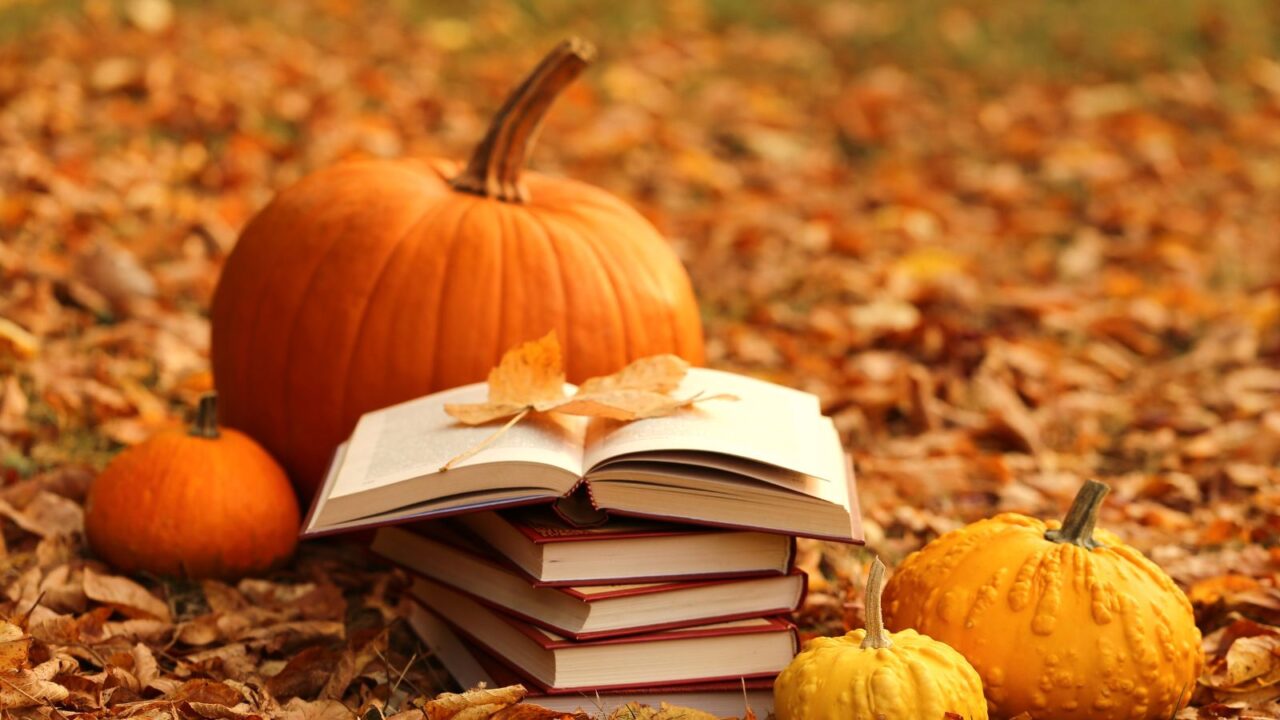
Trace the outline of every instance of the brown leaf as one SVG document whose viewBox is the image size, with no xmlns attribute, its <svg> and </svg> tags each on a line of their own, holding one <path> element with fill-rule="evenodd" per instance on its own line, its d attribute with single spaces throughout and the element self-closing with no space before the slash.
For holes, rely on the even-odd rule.
<svg viewBox="0 0 1280 720">
<path fill-rule="evenodd" d="M 385 629 L 355 652 L 349 648 L 343 653 L 320 694 L 321 699 L 341 699 L 350 683 L 372 662 L 385 654 L 388 642 L 388 631 Z"/>
<path fill-rule="evenodd" d="M 84 592 L 89 599 L 111 606 L 129 617 L 154 619 L 167 623 L 171 621 L 171 615 L 168 605 L 137 583 L 124 577 L 101 574 L 89 568 L 85 568 L 83 575 Z"/>
<path fill-rule="evenodd" d="M 0 316 L 0 358 L 8 355 L 23 359 L 33 358 L 39 350 L 40 344 L 37 337 L 9 319 Z"/>
<path fill-rule="evenodd" d="M 351 709 L 340 702 L 333 700 L 306 701 L 301 698 L 294 697 L 275 714 L 276 720 L 353 720 L 355 716 Z"/>
<path fill-rule="evenodd" d="M 140 686 L 145 688 L 158 678 L 160 674 L 159 668 L 151 649 L 145 645 L 138 642 L 131 651 L 133 662 L 133 673 Z"/>
<path fill-rule="evenodd" d="M 27 663 L 32 638 L 24 633 L 21 627 L 5 621 L 0 621 L 0 674 L 19 670 L 25 667 Z"/>
<path fill-rule="evenodd" d="M 521 703 L 510 705 L 490 715 L 490 720 L 589 720 L 589 716 L 584 713 L 568 713 L 552 710 L 530 703 Z"/>
<path fill-rule="evenodd" d="M 279 698 L 314 695 L 324 688 L 333 669 L 341 656 L 339 651 L 317 645 L 302 650 L 291 658 L 280 671 L 267 680 L 266 687 L 273 696 Z"/>
<path fill-rule="evenodd" d="M 21 511 L 16 510 L 6 502 L 0 499 L 0 513 L 28 532 L 44 537 L 73 535 L 83 532 L 84 511 L 78 503 L 59 495 L 41 489 Z"/>
<path fill-rule="evenodd" d="M 469 708 L 489 706 L 495 706 L 495 709 L 520 702 L 528 693 L 522 685 L 512 685 L 499 688 L 478 688 L 469 690 L 462 694 L 450 693 L 441 694 L 423 704 L 422 709 L 428 720 L 451 720 L 459 713 Z"/>
<path fill-rule="evenodd" d="M 715 715 L 699 710 L 662 703 L 656 708 L 632 702 L 614 710 L 609 716 L 609 720 L 720 720 Z"/>
<path fill-rule="evenodd" d="M 169 695 L 166 699 L 176 702 L 184 701 L 189 702 L 215 704 L 227 707 L 232 707 L 245 700 L 240 692 L 225 683 L 207 679 L 193 679 L 184 683 L 174 692 Z"/>
<path fill-rule="evenodd" d="M 80 276 L 93 289 L 105 297 L 117 308 L 127 308 L 136 301 L 154 298 L 159 290 L 154 279 L 128 248 L 111 241 L 100 241 L 94 245 L 90 252 L 80 257 L 77 264 Z M 137 73 L 137 69 L 133 61 L 122 58 L 114 58 L 95 69 L 106 89 L 112 89 L 129 84 Z"/>
<path fill-rule="evenodd" d="M 70 692 L 63 686 L 51 680 L 61 673 L 78 668 L 78 664 L 66 655 L 59 655 L 33 668 L 13 673 L 0 674 L 0 709 L 12 709 L 58 702 L 67 698 Z"/>
</svg>

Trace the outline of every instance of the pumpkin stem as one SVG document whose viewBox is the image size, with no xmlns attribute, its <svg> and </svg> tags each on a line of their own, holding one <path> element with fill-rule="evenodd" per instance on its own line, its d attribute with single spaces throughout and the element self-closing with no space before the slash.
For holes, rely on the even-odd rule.
<svg viewBox="0 0 1280 720">
<path fill-rule="evenodd" d="M 510 95 L 495 116 L 485 136 L 473 153 L 466 168 L 450 182 L 454 190 L 490 197 L 505 202 L 520 203 L 528 201 L 528 192 L 519 179 L 522 168 L 532 150 L 533 143 L 545 114 L 556 97 L 576 78 L 595 55 L 595 48 L 590 43 L 575 37 L 564 41 L 554 48 Z"/>
<path fill-rule="evenodd" d="M 1093 549 L 1101 545 L 1092 538 L 1103 500 L 1110 490 L 1109 486 L 1095 480 L 1087 480 L 1078 492 L 1059 530 L 1050 530 L 1045 533 L 1045 538 L 1055 543 L 1071 543 L 1087 549 Z"/>
<path fill-rule="evenodd" d="M 885 566 L 877 556 L 872 565 L 867 582 L 865 595 L 866 635 L 860 647 L 864 649 L 885 649 L 893 646 L 889 635 L 884 626 L 881 604 L 884 582 Z"/>
<path fill-rule="evenodd" d="M 190 435 L 204 438 L 215 439 L 220 436 L 217 423 L 217 392 L 207 392 L 200 397 L 194 421 L 189 430 Z"/>
</svg>

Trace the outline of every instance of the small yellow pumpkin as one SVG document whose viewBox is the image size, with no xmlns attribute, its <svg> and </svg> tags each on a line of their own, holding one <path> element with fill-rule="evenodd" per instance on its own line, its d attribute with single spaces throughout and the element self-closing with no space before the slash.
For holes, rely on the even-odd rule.
<svg viewBox="0 0 1280 720">
<path fill-rule="evenodd" d="M 1201 640 L 1188 599 L 1159 567 L 1111 533 L 1095 529 L 1099 509 L 1109 487 L 1089 480 L 1078 494 L 1064 521 L 1047 523 L 1019 514 L 1001 514 L 946 534 L 909 556 L 885 589 L 885 616 L 889 627 L 913 627 L 959 650 L 980 673 L 993 717 L 1008 718 L 1026 711 L 1038 720 L 1135 720 L 1169 718 L 1189 700 L 1202 664 Z"/>
<path fill-rule="evenodd" d="M 968 720 L 986 720 L 988 715 L 979 677 L 963 656 L 948 646 L 910 629 L 895 633 L 886 633 L 881 616 L 880 602 L 885 566 L 876 558 L 866 588 L 866 630 L 854 630 L 841 637 L 824 637 L 812 639 L 774 682 L 775 711 L 776 720 L 848 720 L 856 718 L 874 718 L 878 720 L 941 720 L 950 712 Z"/>
</svg>

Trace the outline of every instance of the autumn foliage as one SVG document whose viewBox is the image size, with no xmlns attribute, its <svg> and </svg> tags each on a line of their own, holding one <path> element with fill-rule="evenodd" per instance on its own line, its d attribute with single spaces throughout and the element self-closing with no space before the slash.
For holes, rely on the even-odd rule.
<svg viewBox="0 0 1280 720">
<path fill-rule="evenodd" d="M 117 452 L 181 421 L 210 382 L 209 312 L 214 286 L 243 226 L 281 189 L 341 160 L 468 156 L 511 85 L 569 30 L 593 37 L 604 50 L 595 69 L 564 94 L 529 165 L 549 177 L 574 177 L 624 200 L 669 240 L 691 275 L 706 330 L 706 362 L 817 392 L 855 457 L 868 543 L 893 567 L 934 537 L 1003 511 L 1058 518 L 1085 477 L 1112 485 L 1098 522 L 1164 569 L 1190 599 L 1207 658 L 1191 703 L 1178 717 L 1280 717 L 1280 492 L 1280 64 L 1234 33 L 1275 27 L 1274 15 L 1231 14 L 1224 8 L 1275 8 L 1265 3 L 1167 3 L 1168 14 L 1131 26 L 1049 34 L 1045 46 L 1068 54 L 1056 70 L 1025 63 L 985 76 L 985 63 L 921 63 L 929 58 L 1006 56 L 1016 44 L 987 13 L 1003 3 L 971 3 L 935 14 L 911 12 L 918 2 L 760 3 L 761 16 L 723 16 L 725 3 L 671 3 L 646 22 L 614 22 L 599 8 L 559 15 L 518 3 L 479 3 L 467 17 L 418 17 L 382 4 L 281 2 L 256 11 L 137 0 L 118 3 L 3 3 L 0 48 L 0 506 L 5 558 L 3 612 L 31 652 L 4 676 L 0 706 L 53 715 L 345 718 L 349 710 L 421 713 L 411 700 L 447 689 L 396 615 L 401 582 L 333 544 L 309 548 L 277 575 L 237 582 L 176 583 L 120 576 L 85 553 L 83 506 L 87 483 Z M 811 634 L 835 635 L 861 626 L 865 554 L 806 543 L 800 553 L 813 581 L 801 622 Z M 1135 12 L 1141 4 L 1009 3 L 1028 15 L 1063 11 L 1086 19 Z M 1209 8 L 1182 33 L 1164 32 L 1162 22 L 1186 8 Z M 892 41 L 935 29 L 942 40 L 896 53 Z M 1186 38 L 1191 58 L 1161 53 Z"/>
</svg>

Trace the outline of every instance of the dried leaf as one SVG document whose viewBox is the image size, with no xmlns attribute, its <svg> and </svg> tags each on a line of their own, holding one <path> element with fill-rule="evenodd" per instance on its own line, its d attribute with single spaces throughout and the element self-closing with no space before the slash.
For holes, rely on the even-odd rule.
<svg viewBox="0 0 1280 720">
<path fill-rule="evenodd" d="M 84 594 L 90 599 L 108 605 L 130 617 L 154 619 L 166 623 L 170 622 L 171 616 L 168 605 L 135 582 L 124 577 L 101 574 L 89 568 L 85 568 L 83 575 Z"/>
<path fill-rule="evenodd" d="M 616 709 L 609 715 L 609 720 L 720 720 L 715 716 L 706 712 L 694 709 L 670 705 L 664 702 L 657 708 L 632 702 Z"/>
<path fill-rule="evenodd" d="M 501 709 L 489 716 L 489 720 L 590 720 L 589 716 L 584 713 L 568 713 L 547 709 L 531 703 L 520 703 L 515 705 L 510 705 Z"/>
<path fill-rule="evenodd" d="M 512 685 L 499 688 L 478 688 L 469 690 L 462 694 L 450 693 L 441 694 L 423 704 L 422 709 L 428 720 L 450 720 L 466 709 L 476 707 L 495 706 L 495 709 L 520 702 L 528 693 L 522 685 Z"/>
<path fill-rule="evenodd" d="M 19 670 L 26 667 L 32 638 L 25 633 L 21 627 L 8 622 L 0 621 L 0 673 L 6 673 Z"/>
<path fill-rule="evenodd" d="M 387 648 L 388 632 L 384 630 L 365 644 L 357 651 L 348 648 L 340 657 L 320 695 L 321 699 L 341 699 L 351 682 L 371 663 L 383 656 Z"/>
<path fill-rule="evenodd" d="M 698 401 L 732 397 L 727 395 L 675 399 L 667 394 L 676 389 L 688 370 L 688 363 L 673 355 L 659 355 L 636 360 L 615 374 L 585 380 L 572 397 L 565 396 L 559 344 L 553 331 L 537 341 L 526 343 L 507 352 L 489 377 L 489 402 L 476 404 L 450 404 L 445 406 L 446 413 L 466 424 L 477 425 L 529 411 L 561 413 L 629 420 L 667 415 Z"/>
</svg>

